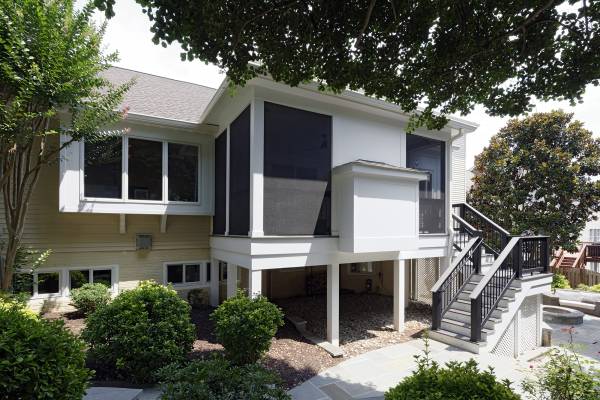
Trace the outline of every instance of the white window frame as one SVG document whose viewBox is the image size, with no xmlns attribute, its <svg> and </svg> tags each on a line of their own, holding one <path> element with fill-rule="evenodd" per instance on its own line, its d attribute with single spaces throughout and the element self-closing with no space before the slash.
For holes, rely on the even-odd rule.
<svg viewBox="0 0 600 400">
<path fill-rule="evenodd" d="M 373 266 L 373 262 L 357 262 L 353 263 L 348 263 L 347 266 L 348 270 L 347 271 L 349 275 L 372 275 L 374 272 Z M 367 267 L 368 271 L 364 272 L 363 271 L 355 272 L 352 271 L 352 264 L 365 264 Z"/>
<path fill-rule="evenodd" d="M 44 268 L 39 269 L 33 272 L 33 292 L 32 299 L 46 299 L 70 297 L 70 271 L 75 270 L 89 270 L 89 281 L 93 283 L 93 270 L 111 270 L 111 286 L 109 289 L 114 296 L 118 293 L 118 283 L 119 265 L 103 265 L 101 266 L 72 266 L 66 267 Z M 59 293 L 43 294 L 38 293 L 38 274 L 42 273 L 55 273 L 55 272 L 59 274 Z"/>
<path fill-rule="evenodd" d="M 98 201 L 112 203 L 156 204 L 183 205 L 197 206 L 201 205 L 202 191 L 202 144 L 164 138 L 159 138 L 137 134 L 121 135 L 122 149 L 121 157 L 122 161 L 121 198 L 85 197 L 85 144 L 82 142 L 80 154 L 80 191 L 79 195 L 80 201 L 89 201 L 94 202 Z M 157 142 L 162 142 L 162 200 L 149 200 L 129 199 L 129 178 L 128 174 L 129 148 L 129 138 Z M 197 201 L 193 202 L 179 201 L 172 201 L 168 200 L 168 143 L 192 146 L 197 147 Z"/>
<path fill-rule="evenodd" d="M 196 288 L 209 287 L 210 283 L 207 279 L 207 270 L 211 261 L 209 260 L 197 260 L 195 261 L 171 261 L 163 263 L 163 284 L 166 285 L 171 284 L 175 289 L 192 288 Z M 183 265 L 183 283 L 168 283 L 168 267 L 173 265 Z M 200 265 L 200 280 L 193 282 L 185 282 L 185 273 L 186 265 Z M 212 275 L 210 279 L 213 279 Z"/>
</svg>

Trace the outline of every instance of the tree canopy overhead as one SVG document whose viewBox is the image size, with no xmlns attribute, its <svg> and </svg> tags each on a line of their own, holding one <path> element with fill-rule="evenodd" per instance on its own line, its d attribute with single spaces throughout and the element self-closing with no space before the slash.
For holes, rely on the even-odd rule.
<svg viewBox="0 0 600 400">
<path fill-rule="evenodd" d="M 447 121 L 434 115 L 433 110 L 445 115 L 457 112 L 466 114 L 477 104 L 483 104 L 491 115 L 518 115 L 528 110 L 533 96 L 542 99 L 579 99 L 588 83 L 597 84 L 600 77 L 600 1 L 548 0 L 492 0 L 488 1 L 422 0 L 243 0 L 136 0 L 153 23 L 154 42 L 166 46 L 175 41 L 180 42 L 184 50 L 182 57 L 213 63 L 226 70 L 233 84 L 241 84 L 258 74 L 269 72 L 274 79 L 294 86 L 306 81 L 316 80 L 322 88 L 337 91 L 348 88 L 399 104 L 407 112 L 417 112 L 419 104 L 425 106 L 416 123 L 439 128 Z M 115 0 L 94 0 L 99 8 L 112 17 Z"/>
<path fill-rule="evenodd" d="M 593 215 L 600 210 L 600 139 L 593 138 L 592 132 L 584 128 L 582 123 L 572 119 L 572 115 L 559 110 L 547 113 L 537 113 L 523 119 L 513 119 L 492 138 L 489 144 L 475 160 L 473 185 L 468 194 L 468 201 L 487 216 L 514 234 L 521 234 L 526 231 L 549 235 L 554 246 L 569 250 L 575 250 L 579 236 L 587 221 L 597 217 Z"/>
</svg>

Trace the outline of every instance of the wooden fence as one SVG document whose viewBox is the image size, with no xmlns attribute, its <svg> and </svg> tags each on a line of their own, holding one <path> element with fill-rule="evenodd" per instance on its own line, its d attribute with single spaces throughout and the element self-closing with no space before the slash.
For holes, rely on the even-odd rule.
<svg viewBox="0 0 600 400">
<path fill-rule="evenodd" d="M 600 273 L 589 270 L 582 268 L 559 268 L 560 273 L 566 276 L 572 288 L 575 288 L 581 284 L 589 286 L 600 284 Z"/>
</svg>

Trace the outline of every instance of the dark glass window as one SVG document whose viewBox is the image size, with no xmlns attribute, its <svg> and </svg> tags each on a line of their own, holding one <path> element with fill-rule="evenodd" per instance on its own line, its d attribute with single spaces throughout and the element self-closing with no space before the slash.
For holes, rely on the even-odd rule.
<svg viewBox="0 0 600 400">
<path fill-rule="evenodd" d="M 420 182 L 419 210 L 420 214 L 420 233 L 441 233 L 445 232 L 445 201 L 446 197 L 445 188 L 445 142 L 427 138 L 413 134 L 408 134 L 406 142 L 407 148 L 407 167 L 413 168 L 427 172 L 429 176 L 428 180 Z"/>
<path fill-rule="evenodd" d="M 207 263 L 206 266 L 206 281 L 209 282 L 210 282 L 211 278 L 211 263 Z"/>
<path fill-rule="evenodd" d="M 101 141 L 92 143 L 84 142 L 84 196 L 94 198 L 122 198 L 122 141 L 121 137 L 110 137 Z"/>
<path fill-rule="evenodd" d="M 229 227 L 228 231 L 230 235 L 248 235 L 249 231 L 250 193 L 250 108 L 248 107 L 230 124 L 230 154 L 229 161 L 230 165 L 229 182 Z"/>
<path fill-rule="evenodd" d="M 170 283 L 183 283 L 183 265 L 179 264 L 177 265 L 168 265 L 167 268 L 167 281 Z"/>
<path fill-rule="evenodd" d="M 332 125 L 330 116 L 305 111 L 266 102 L 264 108 L 264 228 L 265 234 L 278 235 L 329 235 L 331 231 L 331 155 Z"/>
<path fill-rule="evenodd" d="M 224 131 L 215 139 L 215 191 L 214 204 L 215 214 L 213 218 L 213 234 L 225 234 L 226 214 L 226 170 L 227 138 L 226 131 Z"/>
<path fill-rule="evenodd" d="M 59 272 L 53 272 L 51 273 L 38 273 L 37 278 L 38 276 L 38 294 L 56 294 L 60 292 L 59 276 Z"/>
<path fill-rule="evenodd" d="M 139 200 L 162 200 L 162 142 L 129 138 L 128 168 L 129 190 L 129 198 Z"/>
<path fill-rule="evenodd" d="M 168 143 L 168 185 L 169 201 L 198 202 L 198 146 Z"/>
<path fill-rule="evenodd" d="M 93 283 L 100 283 L 110 288 L 112 284 L 112 272 L 109 268 L 105 270 L 94 270 L 92 274 L 93 274 Z"/>
<path fill-rule="evenodd" d="M 70 285 L 70 289 L 74 289 L 79 288 L 84 284 L 89 283 L 89 270 L 70 270 L 69 273 Z"/>
<path fill-rule="evenodd" d="M 185 266 L 185 282 L 187 283 L 200 281 L 200 265 L 196 264 L 188 264 L 186 265 Z"/>
</svg>

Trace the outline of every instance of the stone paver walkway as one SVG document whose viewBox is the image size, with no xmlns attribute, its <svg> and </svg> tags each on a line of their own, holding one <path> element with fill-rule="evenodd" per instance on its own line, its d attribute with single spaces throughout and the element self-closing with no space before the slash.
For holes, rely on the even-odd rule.
<svg viewBox="0 0 600 400">
<path fill-rule="evenodd" d="M 583 324 L 573 326 L 573 342 L 577 352 L 600 362 L 600 318 L 589 315 L 585 315 Z M 571 325 L 566 325 L 547 323 L 553 329 L 552 336 L 552 345 L 564 344 L 568 344 L 570 340 L 570 334 L 567 332 Z"/>
<path fill-rule="evenodd" d="M 424 343 L 421 339 L 408 342 L 376 350 L 350 359 L 322 372 L 289 392 L 294 400 L 325 400 L 382 399 L 385 392 L 391 387 L 396 385 L 405 377 L 411 374 L 415 367 L 414 355 L 422 354 Z M 483 355 L 477 355 L 437 342 L 430 340 L 431 358 L 441 364 L 451 361 L 466 361 L 474 357 L 482 370 L 490 366 L 494 367 L 496 375 L 499 379 L 508 379 L 513 382 L 512 389 L 519 390 L 523 379 L 532 374 L 528 361 L 521 361 L 487 354 Z"/>
</svg>

